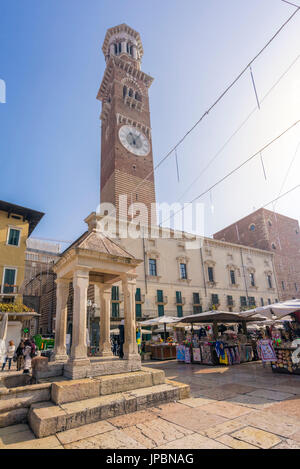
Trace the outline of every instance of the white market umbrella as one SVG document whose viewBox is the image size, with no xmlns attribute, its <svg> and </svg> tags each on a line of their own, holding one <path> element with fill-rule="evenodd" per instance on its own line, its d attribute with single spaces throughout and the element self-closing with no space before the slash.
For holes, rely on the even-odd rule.
<svg viewBox="0 0 300 469">
<path fill-rule="evenodd" d="M 151 319 L 141 322 L 140 323 L 141 326 L 149 326 L 160 325 L 164 325 L 164 333 L 166 336 L 167 330 L 166 325 L 178 322 L 178 318 L 164 315 L 165 316 L 161 316 Z"/>
<path fill-rule="evenodd" d="M 292 313 L 300 310 L 300 299 L 294 299 L 290 300 L 284 302 L 276 303 L 268 305 L 255 308 L 251 310 L 245 311 L 239 314 L 244 315 L 248 318 L 258 313 L 271 319 L 280 319 Z"/>
</svg>

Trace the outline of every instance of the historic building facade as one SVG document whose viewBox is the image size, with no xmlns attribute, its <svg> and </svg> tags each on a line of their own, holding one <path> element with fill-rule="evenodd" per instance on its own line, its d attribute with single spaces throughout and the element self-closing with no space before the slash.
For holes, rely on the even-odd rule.
<svg viewBox="0 0 300 469">
<path fill-rule="evenodd" d="M 300 283 L 300 230 L 298 221 L 280 214 L 262 208 L 214 234 L 215 239 L 223 240 L 228 242 L 232 242 L 266 250 L 274 254 L 274 266 L 277 279 L 279 295 L 280 300 L 287 300 L 299 297 Z"/>
</svg>

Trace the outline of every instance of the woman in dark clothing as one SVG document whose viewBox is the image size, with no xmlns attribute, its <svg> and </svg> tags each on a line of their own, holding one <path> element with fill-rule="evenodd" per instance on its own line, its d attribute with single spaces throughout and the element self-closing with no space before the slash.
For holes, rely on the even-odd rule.
<svg viewBox="0 0 300 469">
<path fill-rule="evenodd" d="M 17 361 L 17 371 L 19 371 L 22 369 L 24 360 L 23 352 L 24 348 L 24 340 L 21 340 L 21 341 L 16 351 Z"/>
</svg>

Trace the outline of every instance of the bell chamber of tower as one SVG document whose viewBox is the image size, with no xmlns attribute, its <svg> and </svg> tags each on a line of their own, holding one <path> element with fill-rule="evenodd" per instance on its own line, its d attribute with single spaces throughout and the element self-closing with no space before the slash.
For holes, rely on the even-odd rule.
<svg viewBox="0 0 300 469">
<path fill-rule="evenodd" d="M 149 100 L 148 91 L 153 81 L 152 77 L 144 73 L 141 69 L 141 62 L 143 55 L 143 47 L 139 33 L 125 24 L 123 24 L 109 29 L 106 34 L 102 49 L 107 64 L 97 97 L 102 103 L 101 118 L 101 173 L 100 194 L 101 204 L 106 203 L 113 204 L 116 209 L 116 215 L 123 219 L 131 220 L 138 216 L 147 224 L 156 224 L 155 209 L 155 194 Z M 120 197 L 126 198 L 126 203 L 120 203 Z M 132 204 L 135 204 L 135 209 L 131 210 Z M 137 205 L 141 205 L 137 211 Z"/>
</svg>

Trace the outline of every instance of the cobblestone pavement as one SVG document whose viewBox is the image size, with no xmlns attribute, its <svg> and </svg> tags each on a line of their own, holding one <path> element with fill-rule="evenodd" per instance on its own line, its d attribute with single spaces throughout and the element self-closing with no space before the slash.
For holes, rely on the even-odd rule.
<svg viewBox="0 0 300 469">
<path fill-rule="evenodd" d="M 137 448 L 204 449 L 245 449 L 300 449 L 300 376 L 273 374 L 269 366 L 263 368 L 262 363 L 250 363 L 228 367 L 206 367 L 199 365 L 190 365 L 180 364 L 175 361 L 161 362 L 152 361 L 143 365 L 164 370 L 168 379 L 172 379 L 190 384 L 191 390 L 191 397 L 182 401 L 169 403 L 142 411 L 83 426 L 41 439 L 36 439 L 27 425 L 17 425 L 0 429 L 0 449 L 11 448 L 41 448 L 70 449 L 74 448 L 133 449 Z"/>
</svg>

